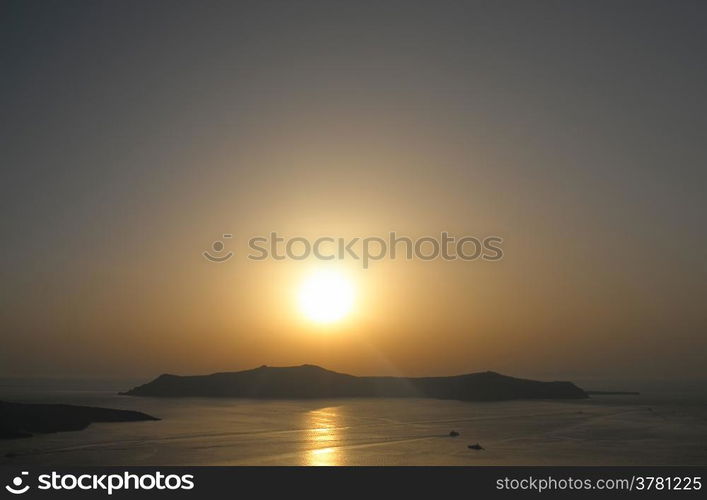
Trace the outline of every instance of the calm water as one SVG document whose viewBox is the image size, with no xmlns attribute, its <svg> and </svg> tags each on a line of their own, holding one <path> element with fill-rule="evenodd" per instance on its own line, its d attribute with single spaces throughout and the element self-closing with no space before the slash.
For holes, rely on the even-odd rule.
<svg viewBox="0 0 707 500">
<path fill-rule="evenodd" d="M 474 403 L 420 399 L 339 399 L 304 401 L 263 401 L 228 399 L 160 399 L 119 396 L 113 391 L 70 391 L 5 387 L 0 387 L 0 399 L 11 401 L 63 402 L 143 411 L 163 419 L 158 422 L 93 424 L 84 431 L 39 435 L 28 439 L 0 441 L 0 464 L 101 465 L 489 465 L 692 464 L 707 465 L 707 403 L 703 398 L 642 396 L 603 396 L 584 401 L 523 401 L 488 403 Z M 486 451 L 469 450 L 466 445 L 479 442 Z M 447 435 L 453 428 L 462 435 L 454 439 Z"/>
</svg>

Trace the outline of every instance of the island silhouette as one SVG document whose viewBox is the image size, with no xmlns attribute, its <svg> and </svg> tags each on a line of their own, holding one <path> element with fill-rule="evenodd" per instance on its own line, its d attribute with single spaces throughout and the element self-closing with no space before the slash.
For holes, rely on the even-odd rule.
<svg viewBox="0 0 707 500">
<path fill-rule="evenodd" d="M 590 397 L 586 392 L 571 382 L 563 381 L 545 382 L 512 377 L 489 371 L 455 376 L 427 377 L 399 377 L 385 376 L 371 377 L 355 376 L 331 371 L 318 366 L 305 364 L 300 366 L 282 367 L 262 366 L 254 369 L 236 372 L 226 372 L 194 376 L 161 375 L 152 381 L 119 394 L 134 396 L 169 397 L 216 397 L 285 399 L 359 397 L 410 397 L 473 401 L 493 401 L 523 399 L 582 399 Z"/>
<path fill-rule="evenodd" d="M 155 421 L 160 419 L 141 412 L 106 408 L 60 404 L 35 404 L 7 402 L 0 401 L 0 439 L 8 439 L 30 437 L 35 433 L 47 433 L 83 430 L 94 422 L 122 422 Z"/>
</svg>

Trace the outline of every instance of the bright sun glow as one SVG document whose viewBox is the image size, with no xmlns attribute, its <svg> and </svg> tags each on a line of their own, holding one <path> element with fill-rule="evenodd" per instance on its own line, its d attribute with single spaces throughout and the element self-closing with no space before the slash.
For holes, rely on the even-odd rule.
<svg viewBox="0 0 707 500">
<path fill-rule="evenodd" d="M 342 318 L 350 312 L 353 306 L 354 298 L 354 288 L 351 280 L 340 273 L 328 270 L 321 270 L 307 277 L 299 289 L 299 308 L 304 315 L 311 320 L 320 323 L 328 323 L 336 321 Z"/>
</svg>

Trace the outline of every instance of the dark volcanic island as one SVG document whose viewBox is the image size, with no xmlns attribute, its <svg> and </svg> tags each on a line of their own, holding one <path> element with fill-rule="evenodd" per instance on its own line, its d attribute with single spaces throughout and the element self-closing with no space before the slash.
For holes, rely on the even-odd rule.
<svg viewBox="0 0 707 500">
<path fill-rule="evenodd" d="M 31 404 L 4 402 L 0 401 L 0 439 L 5 439 L 29 437 L 34 433 L 45 433 L 82 430 L 94 422 L 128 422 L 158 420 L 159 419 L 141 412 L 93 407 L 58 404 Z"/>
<path fill-rule="evenodd" d="M 410 378 L 394 377 L 361 377 L 338 373 L 314 365 L 304 365 L 293 367 L 262 367 L 246 371 L 217 373 L 199 376 L 180 376 L 165 374 L 148 383 L 121 394 L 136 396 L 169 397 L 292 398 L 385 397 L 411 397 L 445 399 L 469 401 L 494 401 L 520 399 L 582 399 L 588 397 L 587 393 L 570 382 L 542 382 L 511 377 L 492 372 L 485 372 L 454 376 Z"/>
</svg>

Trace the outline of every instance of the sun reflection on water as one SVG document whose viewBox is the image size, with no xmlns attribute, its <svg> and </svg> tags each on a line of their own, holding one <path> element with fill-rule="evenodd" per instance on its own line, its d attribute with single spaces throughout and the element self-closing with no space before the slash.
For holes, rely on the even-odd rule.
<svg viewBox="0 0 707 500">
<path fill-rule="evenodd" d="M 341 438 L 340 416 L 337 407 L 328 407 L 307 412 L 305 416 L 307 429 L 307 449 L 304 456 L 305 465 L 320 466 L 328 466 L 341 465 L 343 458 L 343 449 L 337 445 Z"/>
</svg>

